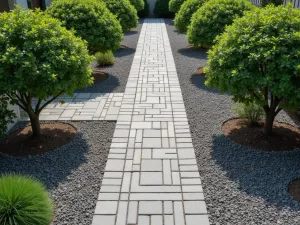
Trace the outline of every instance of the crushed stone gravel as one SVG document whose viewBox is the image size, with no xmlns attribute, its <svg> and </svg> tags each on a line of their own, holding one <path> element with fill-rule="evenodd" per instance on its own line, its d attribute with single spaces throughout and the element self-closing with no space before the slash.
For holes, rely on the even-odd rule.
<svg viewBox="0 0 300 225">
<path fill-rule="evenodd" d="M 59 148 L 54 151 L 46 153 L 40 156 L 36 156 L 19 158 L 10 156 L 0 155 L 0 174 L 13 173 L 18 173 L 32 176 L 43 182 L 46 186 L 53 200 L 55 208 L 55 215 L 53 225 L 91 225 L 96 202 L 99 192 L 107 157 L 110 147 L 111 141 L 115 127 L 115 122 L 99 121 L 92 121 L 90 122 L 67 122 L 75 127 L 78 133 L 74 138 L 72 142 Z M 26 123 L 19 123 L 17 127 L 22 127 Z"/>
<path fill-rule="evenodd" d="M 189 48 L 185 35 L 177 33 L 172 20 L 166 19 L 167 28 L 183 95 L 199 169 L 203 184 L 210 221 L 212 225 L 272 225 L 276 224 L 291 225 L 300 225 L 300 203 L 295 201 L 288 193 L 288 183 L 300 176 L 300 151 L 269 153 L 236 144 L 224 136 L 221 131 L 221 125 L 227 119 L 237 116 L 232 110 L 233 103 L 230 96 L 204 86 L 205 77 L 195 74 L 197 68 L 206 64 L 206 54 L 204 50 Z M 282 112 L 278 115 L 277 120 L 295 125 L 294 121 L 288 117 L 286 113 Z"/>
</svg>

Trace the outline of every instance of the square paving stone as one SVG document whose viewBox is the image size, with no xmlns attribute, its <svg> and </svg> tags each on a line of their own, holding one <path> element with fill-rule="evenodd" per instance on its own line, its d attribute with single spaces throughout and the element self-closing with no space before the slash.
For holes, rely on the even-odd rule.
<svg viewBox="0 0 300 225">
<path fill-rule="evenodd" d="M 116 214 L 117 211 L 118 201 L 98 201 L 96 205 L 95 214 L 105 214 L 107 215 L 112 214 L 112 215 Z"/>
<path fill-rule="evenodd" d="M 143 148 L 161 148 L 161 138 L 143 138 Z"/>
<path fill-rule="evenodd" d="M 208 218 L 208 216 L 206 215 L 186 215 L 186 225 L 208 225 L 210 224 Z"/>
<path fill-rule="evenodd" d="M 204 201 L 184 201 L 184 205 L 185 213 L 188 214 L 207 214 L 207 212 L 206 205 Z"/>
<path fill-rule="evenodd" d="M 143 172 L 141 173 L 141 177 L 140 184 L 143 185 L 162 185 L 163 183 L 162 172 Z"/>
<path fill-rule="evenodd" d="M 162 161 L 160 160 L 142 160 L 141 165 L 141 171 L 162 171 Z"/>
<path fill-rule="evenodd" d="M 140 201 L 139 206 L 139 214 L 149 215 L 158 214 L 162 214 L 162 202 L 158 201 Z"/>
<path fill-rule="evenodd" d="M 115 216 L 105 215 L 95 215 L 92 222 L 92 225 L 115 225 Z"/>
</svg>

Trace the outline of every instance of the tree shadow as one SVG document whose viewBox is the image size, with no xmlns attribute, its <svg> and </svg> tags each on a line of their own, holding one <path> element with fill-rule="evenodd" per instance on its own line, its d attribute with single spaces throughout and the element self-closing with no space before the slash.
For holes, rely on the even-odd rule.
<svg viewBox="0 0 300 225">
<path fill-rule="evenodd" d="M 134 35 L 138 33 L 138 31 L 134 30 L 129 30 L 131 31 L 126 31 L 124 34 L 124 36 L 129 36 Z"/>
<path fill-rule="evenodd" d="M 207 59 L 207 54 L 206 52 L 207 50 L 203 48 L 186 47 L 186 48 L 179 49 L 178 52 L 180 54 L 184 56 L 197 59 L 202 60 L 200 59 L 205 60 Z"/>
<path fill-rule="evenodd" d="M 190 78 L 191 83 L 196 87 L 200 89 L 208 92 L 217 94 L 221 94 L 224 95 L 221 93 L 216 89 L 210 88 L 205 85 L 205 80 L 206 80 L 205 76 L 198 73 L 193 73 Z M 226 93 L 225 95 L 227 95 Z"/>
<path fill-rule="evenodd" d="M 88 87 L 76 90 L 75 93 L 90 93 L 88 92 L 95 93 L 109 93 L 113 92 L 113 90 L 117 88 L 120 84 L 119 78 L 111 74 L 108 74 L 108 79 L 105 80 L 101 82 L 97 82 L 92 85 Z M 101 67 L 101 71 L 105 72 L 105 67 Z"/>
<path fill-rule="evenodd" d="M 127 47 L 120 49 L 115 52 L 114 51 L 114 56 L 117 58 L 121 58 L 126 56 L 131 55 L 135 53 L 136 49 L 125 46 Z M 113 67 L 113 65 L 109 66 L 106 67 Z"/>
<path fill-rule="evenodd" d="M 47 152 L 41 155 L 36 156 L 20 157 L 16 157 L 0 154 L 0 174 L 14 173 L 28 175 L 35 177 L 46 185 L 49 190 L 56 187 L 65 180 L 66 180 L 71 173 L 82 164 L 86 162 L 85 154 L 88 152 L 90 148 L 88 143 L 83 134 L 79 130 L 78 132 L 70 143 L 62 146 L 53 151 Z M 20 122 L 16 128 L 23 127 L 28 123 L 24 122 Z"/>
<path fill-rule="evenodd" d="M 288 184 L 293 180 L 300 177 L 300 151 L 278 152 L 274 153 L 253 149 L 234 143 L 223 135 L 213 137 L 213 145 L 212 158 L 219 167 L 225 172 L 227 177 L 238 184 L 240 189 L 248 194 L 248 195 L 263 198 L 267 203 L 281 208 L 288 207 L 293 210 L 298 211 L 300 210 L 300 203 L 296 202 L 288 193 Z"/>
</svg>

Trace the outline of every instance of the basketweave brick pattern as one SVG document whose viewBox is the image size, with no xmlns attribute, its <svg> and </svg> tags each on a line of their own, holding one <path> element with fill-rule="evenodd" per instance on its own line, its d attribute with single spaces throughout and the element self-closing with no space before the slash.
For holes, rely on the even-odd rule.
<svg viewBox="0 0 300 225">
<path fill-rule="evenodd" d="M 209 223 L 205 201 L 190 132 L 175 65 L 165 24 L 162 19 L 146 19 L 143 25 L 125 92 L 119 110 L 126 113 L 118 116 L 116 127 L 114 134 L 101 188 L 96 206 L 92 225 L 208 225 Z"/>
</svg>

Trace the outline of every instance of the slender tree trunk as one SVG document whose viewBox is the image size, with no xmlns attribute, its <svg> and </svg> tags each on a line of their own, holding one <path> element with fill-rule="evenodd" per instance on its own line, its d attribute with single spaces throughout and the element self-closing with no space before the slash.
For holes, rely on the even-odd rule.
<svg viewBox="0 0 300 225">
<path fill-rule="evenodd" d="M 275 112 L 269 111 L 270 112 L 266 112 L 265 120 L 264 129 L 264 134 L 268 136 L 272 133 L 273 123 L 276 115 Z"/>
<path fill-rule="evenodd" d="M 39 114 L 37 115 L 33 112 L 29 113 L 27 114 L 29 114 L 32 130 L 33 134 L 32 132 L 32 137 L 35 138 L 39 138 L 41 135 L 40 123 L 39 118 Z"/>
</svg>

